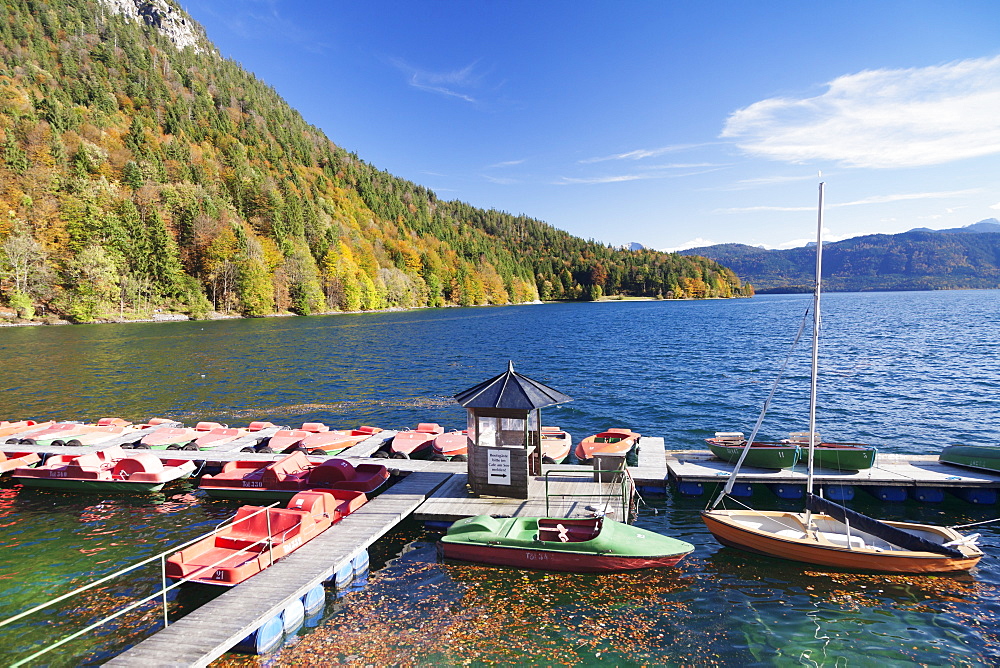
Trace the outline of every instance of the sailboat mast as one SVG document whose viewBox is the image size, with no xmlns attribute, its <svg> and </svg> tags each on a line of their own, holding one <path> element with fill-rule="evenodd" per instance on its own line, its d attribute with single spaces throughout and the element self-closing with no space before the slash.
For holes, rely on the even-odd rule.
<svg viewBox="0 0 1000 668">
<path fill-rule="evenodd" d="M 814 293 L 811 371 L 809 420 L 809 437 L 807 491 L 808 496 L 813 494 L 814 455 L 816 436 L 817 381 L 818 373 L 818 348 L 821 317 L 820 310 L 822 255 L 822 235 L 823 225 L 824 191 L 825 183 L 820 181 L 819 188 L 818 215 L 816 250 L 815 281 Z"/>
</svg>

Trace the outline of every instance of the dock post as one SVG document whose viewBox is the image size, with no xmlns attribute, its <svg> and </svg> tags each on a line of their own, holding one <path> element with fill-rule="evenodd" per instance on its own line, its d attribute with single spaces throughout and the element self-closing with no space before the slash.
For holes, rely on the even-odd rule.
<svg viewBox="0 0 1000 668">
<path fill-rule="evenodd" d="M 596 453 L 591 462 L 594 469 L 593 480 L 596 482 L 611 482 L 615 480 L 620 471 L 624 469 L 626 461 L 626 456 L 622 453 Z"/>
</svg>

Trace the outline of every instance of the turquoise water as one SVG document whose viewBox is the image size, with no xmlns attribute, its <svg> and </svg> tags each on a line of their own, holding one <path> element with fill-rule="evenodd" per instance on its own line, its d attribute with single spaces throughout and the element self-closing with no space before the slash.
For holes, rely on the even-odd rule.
<svg viewBox="0 0 1000 668">
<path fill-rule="evenodd" d="M 576 398 L 573 402 L 544 411 L 544 424 L 559 425 L 579 438 L 614 425 L 665 438 L 667 448 L 696 448 L 716 430 L 749 432 L 811 299 L 794 294 L 732 301 L 563 304 L 236 321 L 0 329 L 1 418 L 95 419 L 99 417 L 209 419 L 243 426 L 254 418 L 295 425 L 313 419 L 344 427 L 365 424 L 398 429 L 433 420 L 454 429 L 466 419 L 450 396 L 504 370 L 511 359 L 517 370 Z M 380 546 L 368 586 L 328 605 L 329 619 L 269 660 L 276 665 L 562 663 L 602 665 L 744 664 L 749 665 L 996 664 L 1000 532 L 990 525 L 981 530 L 988 555 L 972 573 L 947 576 L 888 576 L 833 573 L 718 547 L 697 516 L 707 499 L 688 499 L 669 494 L 646 499 L 638 524 L 694 543 L 697 549 L 678 569 L 611 576 L 556 575 L 438 563 L 431 534 L 409 524 Z M 935 453 L 948 443 L 995 444 L 1000 384 L 999 291 L 825 294 L 818 427 L 827 439 L 873 442 L 882 452 Z M 6 480 L 0 484 L 0 619 L 208 530 L 234 510 L 185 486 L 145 499 L 85 497 L 24 491 Z M 104 587 L 58 612 L 0 630 L 0 663 L 27 654 L 27 647 L 115 608 L 123 596 L 155 591 L 159 578 L 154 568 L 121 585 Z M 128 614 L 114 629 L 71 642 L 49 665 L 99 663 L 157 627 L 159 611 L 152 607 Z M 760 435 L 772 439 L 807 427 L 808 342 L 798 346 Z M 949 497 L 944 504 L 882 504 L 859 493 L 853 506 L 883 516 L 955 524 L 996 518 L 1000 507 L 970 505 Z M 206 594 L 186 592 L 170 604 L 175 615 L 200 603 Z M 763 490 L 755 505 L 788 507 Z M 224 664 L 256 663 L 257 659 L 226 658 Z"/>
</svg>

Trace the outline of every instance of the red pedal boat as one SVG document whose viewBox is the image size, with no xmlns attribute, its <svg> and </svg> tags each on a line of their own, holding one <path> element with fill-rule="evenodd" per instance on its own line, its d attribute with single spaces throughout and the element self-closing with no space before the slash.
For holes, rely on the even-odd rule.
<svg viewBox="0 0 1000 668">
<path fill-rule="evenodd" d="M 440 461 L 444 460 L 463 461 L 467 461 L 468 445 L 468 441 L 467 430 L 453 431 L 444 433 L 435 437 L 432 443 L 433 451 L 431 458 Z"/>
<path fill-rule="evenodd" d="M 585 438 L 576 446 L 575 455 L 581 461 L 589 461 L 597 454 L 626 454 L 634 448 L 640 438 L 640 434 L 633 432 L 629 429 L 621 428 L 613 428 Z"/>
<path fill-rule="evenodd" d="M 52 421 L 41 423 L 31 420 L 9 421 L 5 420 L 0 423 L 0 437 L 6 437 L 25 432 L 31 429 L 40 430 L 52 425 Z M 20 442 L 20 438 L 11 438 L 6 441 L 7 444 L 16 444 Z"/>
<path fill-rule="evenodd" d="M 318 464 L 312 462 L 300 451 L 296 451 L 275 462 L 265 464 L 259 461 L 229 461 L 218 475 L 202 476 L 199 487 L 215 498 L 288 500 L 298 492 L 316 489 L 337 489 L 362 492 L 369 495 L 378 490 L 389 479 L 389 472 L 385 466 L 374 464 L 360 464 L 355 466 L 343 459 L 330 459 Z"/>
<path fill-rule="evenodd" d="M 189 477 L 195 470 L 195 464 L 188 460 L 161 460 L 152 453 L 129 453 L 118 446 L 113 446 L 100 451 L 81 455 L 60 455 L 49 457 L 44 464 L 34 467 L 18 467 L 13 472 L 13 479 L 27 487 L 59 489 L 68 491 L 141 493 L 158 491 L 166 484 L 178 479 Z"/>
<path fill-rule="evenodd" d="M 265 421 L 256 421 L 251 423 L 247 428 L 232 428 L 224 425 L 213 428 L 205 434 L 198 437 L 193 441 L 194 449 L 202 450 L 215 448 L 243 437 L 266 429 L 276 427 L 273 423 Z"/>
<path fill-rule="evenodd" d="M 37 453 L 31 452 L 0 452 L 0 474 L 6 473 L 20 467 L 29 467 L 39 462 L 41 458 Z"/>
<path fill-rule="evenodd" d="M 366 503 L 367 499 L 364 493 L 343 490 L 302 491 L 293 496 L 285 509 L 244 506 L 239 509 L 231 525 L 218 530 L 208 537 L 166 559 L 166 576 L 175 581 L 184 579 L 193 582 L 230 587 L 241 583 L 272 565 L 275 561 L 299 548 Z"/>
<path fill-rule="evenodd" d="M 132 447 L 136 449 L 150 449 L 199 450 L 196 442 L 198 438 L 207 434 L 214 429 L 226 429 L 225 425 L 215 422 L 199 422 L 194 428 L 182 427 L 166 427 L 160 428 L 132 443 Z"/>
<path fill-rule="evenodd" d="M 436 423 L 419 423 L 416 429 L 411 431 L 400 431 L 393 438 L 388 451 L 381 451 L 374 456 L 388 456 L 394 458 L 406 459 L 429 456 L 433 450 L 432 444 L 436 437 L 444 433 L 444 429 Z"/>
<path fill-rule="evenodd" d="M 257 450 L 263 452 L 281 452 L 288 453 L 297 449 L 305 449 L 300 447 L 302 441 L 311 435 L 329 432 L 329 427 L 323 423 L 315 422 L 303 423 L 300 429 L 282 429 L 278 431 L 265 441 L 261 443 Z"/>
<path fill-rule="evenodd" d="M 358 429 L 350 430 L 329 430 L 308 434 L 297 443 L 287 448 L 282 452 L 290 452 L 294 449 L 303 450 L 313 455 L 335 455 L 361 442 L 382 431 L 380 428 L 362 425 Z"/>
</svg>

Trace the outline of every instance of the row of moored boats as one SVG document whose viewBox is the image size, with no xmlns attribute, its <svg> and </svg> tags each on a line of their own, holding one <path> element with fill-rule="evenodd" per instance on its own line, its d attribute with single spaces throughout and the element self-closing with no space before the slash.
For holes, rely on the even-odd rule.
<svg viewBox="0 0 1000 668">
<path fill-rule="evenodd" d="M 197 451 L 224 448 L 237 441 L 244 444 L 240 451 L 265 453 L 302 451 L 312 455 L 336 455 L 383 432 L 381 428 L 363 425 L 353 429 L 334 429 L 320 422 L 305 422 L 299 428 L 281 427 L 267 421 L 253 421 L 246 427 L 232 427 L 218 422 L 200 421 L 192 428 L 170 419 L 154 418 L 137 425 L 121 418 L 102 418 L 95 423 L 21 420 L 0 422 L 0 438 L 8 445 L 20 444 L 40 447 L 93 446 L 113 441 L 125 448 L 132 449 Z M 394 432 L 372 456 L 378 458 L 427 458 L 437 460 L 466 461 L 469 441 L 466 430 L 445 431 L 438 423 L 418 423 L 416 428 Z M 629 429 L 614 428 L 586 437 L 573 449 L 572 435 L 558 427 L 542 426 L 540 452 L 544 463 L 564 463 L 572 450 L 579 461 L 588 461 L 598 454 L 625 454 L 635 447 L 641 435 Z"/>
</svg>

